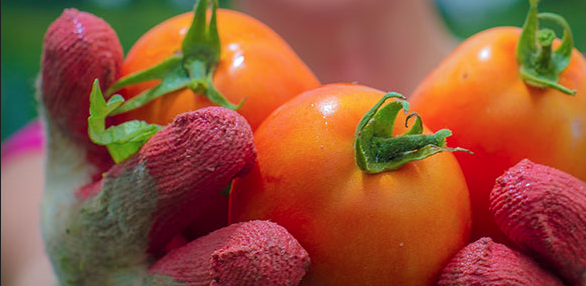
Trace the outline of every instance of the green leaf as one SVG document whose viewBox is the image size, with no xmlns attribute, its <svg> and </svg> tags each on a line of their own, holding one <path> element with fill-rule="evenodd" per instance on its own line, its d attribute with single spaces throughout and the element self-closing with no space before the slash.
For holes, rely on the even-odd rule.
<svg viewBox="0 0 586 286">
<path fill-rule="evenodd" d="M 100 88 L 98 78 L 94 82 L 90 96 L 90 115 L 88 119 L 88 133 L 91 140 L 96 144 L 106 146 L 109 152 L 116 163 L 123 161 L 137 152 L 148 139 L 162 128 L 161 126 L 136 120 L 126 122 L 122 124 L 105 129 L 105 118 L 125 102 L 121 95 L 114 95 L 106 102 Z"/>
</svg>

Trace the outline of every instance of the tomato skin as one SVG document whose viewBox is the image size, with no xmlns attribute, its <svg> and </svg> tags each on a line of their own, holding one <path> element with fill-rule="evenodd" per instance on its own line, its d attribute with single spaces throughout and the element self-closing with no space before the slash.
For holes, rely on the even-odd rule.
<svg viewBox="0 0 586 286">
<path fill-rule="evenodd" d="M 319 83 L 314 75 L 287 44 L 272 30 L 258 21 L 244 14 L 229 10 L 217 9 L 217 22 L 221 43 L 221 51 L 220 60 L 213 76 L 214 86 L 234 105 L 245 99 L 244 105 L 237 111 L 247 119 L 254 130 L 269 113 L 287 100 L 304 91 L 317 87 Z M 122 67 L 122 77 L 154 66 L 181 50 L 181 44 L 193 18 L 193 12 L 188 12 L 169 19 L 156 26 L 141 37 L 130 50 Z M 160 97 L 149 104 L 127 114 L 122 119 L 139 119 L 158 124 L 166 124 L 172 121 L 177 114 L 213 105 L 208 99 L 201 95 L 197 95 L 187 88 Z M 157 84 L 157 81 L 150 81 L 128 87 L 120 92 L 125 98 L 130 98 Z"/>
<path fill-rule="evenodd" d="M 488 198 L 497 177 L 524 158 L 565 171 L 581 179 L 586 180 L 586 127 L 586 62 L 580 53 L 574 49 L 568 68 L 560 74 L 559 84 L 577 91 L 573 96 L 564 94 L 556 90 L 530 87 L 520 78 L 515 49 L 522 29 L 510 27 L 501 27 L 484 31 L 466 40 L 431 73 L 416 89 L 410 98 L 412 110 L 422 116 L 430 129 L 450 128 L 454 134 L 449 140 L 450 144 L 472 150 L 474 155 L 455 154 L 465 175 L 470 192 L 473 215 L 472 240 L 488 235 L 498 242 L 508 242 L 493 221 L 488 208 Z M 555 47 L 560 42 L 553 42 Z"/>
<path fill-rule="evenodd" d="M 255 219 L 269 219 L 287 228 L 310 254 L 311 267 L 300 285 L 431 285 L 441 270 L 453 255 L 468 242 L 471 221 L 467 188 L 457 162 L 451 153 L 441 153 L 420 161 L 412 162 L 395 171 L 371 175 L 362 172 L 355 164 L 353 146 L 355 129 L 363 115 L 383 96 L 383 92 L 363 86 L 348 84 L 332 84 L 303 93 L 275 110 L 255 132 L 258 162 L 250 174 L 234 182 L 230 198 L 230 223 Z M 400 111 L 394 133 L 405 131 L 403 124 L 406 116 Z"/>
</svg>

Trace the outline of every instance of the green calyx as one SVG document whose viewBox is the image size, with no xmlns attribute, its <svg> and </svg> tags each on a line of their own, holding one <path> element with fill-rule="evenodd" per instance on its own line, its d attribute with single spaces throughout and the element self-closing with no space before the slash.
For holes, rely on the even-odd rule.
<svg viewBox="0 0 586 286">
<path fill-rule="evenodd" d="M 360 169 L 368 173 L 378 173 L 397 169 L 410 162 L 424 159 L 430 156 L 443 151 L 458 151 L 471 152 L 462 148 L 446 148 L 446 137 L 451 136 L 451 131 L 447 129 L 440 130 L 433 134 L 423 134 L 423 125 L 420 116 L 416 113 L 412 113 L 407 116 L 405 123 L 406 128 L 410 119 L 415 117 L 415 121 L 412 127 L 402 134 L 393 136 L 393 128 L 396 117 L 401 109 L 408 115 L 409 104 L 400 94 L 392 92 L 387 94 L 373 107 L 366 113 L 359 123 L 356 130 L 354 147 L 356 163 Z M 394 98 L 399 98 L 383 106 L 385 101 Z"/>
<path fill-rule="evenodd" d="M 106 128 L 105 119 L 115 110 L 124 103 L 124 98 L 119 95 L 114 95 L 106 102 L 101 91 L 97 78 L 94 82 L 90 96 L 90 106 L 88 122 L 88 131 L 89 137 L 95 144 L 106 146 L 115 163 L 119 163 L 136 153 L 148 139 L 149 139 L 163 127 L 153 124 L 149 124 L 143 121 L 134 120 L 125 122 L 119 125 Z"/>
<path fill-rule="evenodd" d="M 151 89 L 147 90 L 127 101 L 109 115 L 114 115 L 122 113 L 138 108 L 163 95 L 185 88 L 192 90 L 196 94 L 201 94 L 217 105 L 234 110 L 240 108 L 243 102 L 236 105 L 229 102 L 213 85 L 212 79 L 220 57 L 221 49 L 219 34 L 217 28 L 216 12 L 218 5 L 218 0 L 212 0 L 211 17 L 208 25 L 206 12 L 208 0 L 200 0 L 195 4 L 193 21 L 182 43 L 181 54 L 172 56 L 159 64 L 149 69 L 129 75 L 119 80 L 108 89 L 107 94 L 110 95 L 124 87 L 150 80 L 157 79 L 161 80 L 160 84 Z"/>
<path fill-rule="evenodd" d="M 532 86 L 543 88 L 554 88 L 571 96 L 577 92 L 567 88 L 557 83 L 559 79 L 559 74 L 567 68 L 572 54 L 573 46 L 573 40 L 571 30 L 564 18 L 556 14 L 550 13 L 537 13 L 537 7 L 540 0 L 530 0 L 530 6 L 516 50 L 517 59 L 520 65 L 520 75 L 526 83 Z M 538 30 L 538 19 L 552 20 L 564 28 L 564 33 L 561 44 L 556 50 L 552 50 L 552 45 L 553 41 L 556 37 L 554 32 L 548 29 Z"/>
</svg>

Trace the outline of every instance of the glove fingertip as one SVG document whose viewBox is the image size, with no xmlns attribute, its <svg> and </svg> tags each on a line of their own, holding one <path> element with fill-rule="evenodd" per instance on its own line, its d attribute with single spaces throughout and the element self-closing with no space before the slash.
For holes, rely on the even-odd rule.
<svg viewBox="0 0 586 286">
<path fill-rule="evenodd" d="M 190 243 L 184 247 L 174 250 L 153 265 L 149 268 L 150 275 L 170 277 L 176 281 L 183 282 L 189 285 L 297 285 L 301 280 L 309 266 L 310 260 L 308 254 L 292 235 L 287 232 L 285 228 L 273 222 L 258 220 L 234 224 L 215 231 Z"/>
<path fill-rule="evenodd" d="M 94 79 L 99 79 L 102 88 L 107 88 L 118 78 L 122 64 L 123 56 L 122 48 L 116 33 L 106 21 L 90 13 L 84 12 L 71 8 L 64 11 L 49 27 L 45 34 L 42 51 L 40 81 L 41 100 L 47 113 L 48 119 L 62 131 L 79 141 L 90 143 L 87 133 L 87 119 L 89 115 L 89 96 Z"/>
</svg>

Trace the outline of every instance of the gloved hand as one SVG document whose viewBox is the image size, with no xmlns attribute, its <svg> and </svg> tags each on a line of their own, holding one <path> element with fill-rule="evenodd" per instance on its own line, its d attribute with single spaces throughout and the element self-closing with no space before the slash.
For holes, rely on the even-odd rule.
<svg viewBox="0 0 586 286">
<path fill-rule="evenodd" d="M 508 170 L 498 178 L 490 195 L 490 210 L 498 226 L 511 241 L 511 246 L 497 243 L 486 237 L 480 239 L 461 250 L 444 269 L 437 284 L 442 285 L 574 285 L 586 285 L 586 183 L 560 170 L 524 159 Z"/>
<path fill-rule="evenodd" d="M 210 107 L 179 115 L 173 122 L 154 135 L 136 154 L 118 164 L 114 164 L 105 147 L 94 145 L 88 136 L 89 96 L 93 81 L 98 78 L 102 89 L 108 88 L 118 77 L 122 60 L 122 49 L 115 33 L 106 22 L 90 14 L 68 8 L 49 28 L 45 37 L 39 86 L 42 115 L 47 133 L 46 187 L 42 205 L 42 229 L 47 251 L 60 283 L 68 285 L 296 285 L 304 274 L 309 262 L 308 254 L 284 228 L 268 221 L 256 221 L 226 226 L 228 197 L 219 193 L 233 178 L 247 173 L 256 160 L 252 131 L 244 118 L 235 112 L 221 107 Z M 212 233 L 188 242 L 184 231 L 191 227 L 191 233 Z"/>
</svg>

